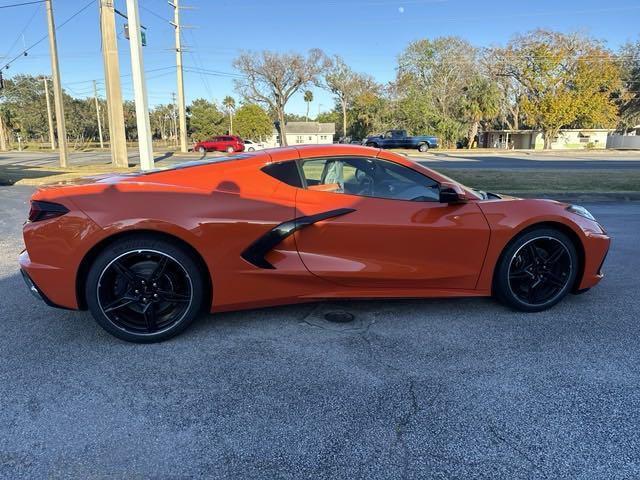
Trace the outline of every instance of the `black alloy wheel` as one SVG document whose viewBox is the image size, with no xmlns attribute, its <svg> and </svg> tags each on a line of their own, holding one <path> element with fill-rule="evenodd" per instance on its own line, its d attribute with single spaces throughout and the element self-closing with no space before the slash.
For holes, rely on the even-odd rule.
<svg viewBox="0 0 640 480">
<path fill-rule="evenodd" d="M 504 302 L 517 309 L 527 311 L 539 311 L 550 307 L 562 299 L 571 289 L 575 282 L 578 269 L 578 259 L 575 247 L 569 238 L 561 232 L 549 229 L 545 230 L 541 229 L 529 232 L 516 240 L 504 253 L 498 266 L 494 288 L 496 295 Z"/>
<path fill-rule="evenodd" d="M 163 240 L 117 243 L 99 256 L 90 271 L 87 281 L 87 303 L 93 315 L 101 326 L 116 336 L 129 341 L 150 342 L 164 340 L 182 331 L 199 313 L 203 297 L 202 276 L 199 268 L 181 248 Z"/>
</svg>

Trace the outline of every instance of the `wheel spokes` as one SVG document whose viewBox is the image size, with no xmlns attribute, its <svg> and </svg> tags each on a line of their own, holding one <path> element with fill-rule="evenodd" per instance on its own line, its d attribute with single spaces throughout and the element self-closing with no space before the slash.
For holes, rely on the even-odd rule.
<svg viewBox="0 0 640 480">
<path fill-rule="evenodd" d="M 160 289 L 158 292 L 162 299 L 168 302 L 173 303 L 181 303 L 190 301 L 191 297 L 189 295 L 179 294 L 175 292 L 165 291 Z"/>
<path fill-rule="evenodd" d="M 136 302 L 138 299 L 131 297 L 125 295 L 114 300 L 103 308 L 104 313 L 120 309 L 129 305 Z"/>
<path fill-rule="evenodd" d="M 508 270 L 508 280 L 512 293 L 522 301 L 530 305 L 540 305 L 551 301 L 564 291 L 570 278 L 572 267 L 569 251 L 564 243 L 554 237 L 538 237 L 526 243 L 515 253 Z"/>
<path fill-rule="evenodd" d="M 149 281 L 157 281 L 163 274 L 166 268 L 169 261 L 168 257 L 162 256 L 159 261 L 155 269 L 152 273 L 149 278 Z"/>
<path fill-rule="evenodd" d="M 548 272 L 545 277 L 548 282 L 553 285 L 557 287 L 563 288 L 565 284 L 565 282 L 562 278 L 551 272 Z"/>
<path fill-rule="evenodd" d="M 156 313 L 155 302 L 150 302 L 143 308 L 143 312 L 144 318 L 147 328 L 150 333 L 157 331 Z"/>
<path fill-rule="evenodd" d="M 553 264 L 557 262 L 562 257 L 565 252 L 565 250 L 563 246 L 559 246 L 556 250 L 549 255 L 545 261 L 546 264 Z"/>
<path fill-rule="evenodd" d="M 191 279 L 187 271 L 179 262 L 168 255 L 158 251 L 148 250 L 135 250 L 122 255 L 107 265 L 100 277 L 98 284 L 98 298 L 100 307 L 104 315 L 118 328 L 135 333 L 151 334 L 166 330 L 184 317 L 192 301 L 193 291 Z"/>
<path fill-rule="evenodd" d="M 129 268 L 124 265 L 121 262 L 117 261 L 112 264 L 112 265 L 115 270 L 121 275 L 125 277 L 128 281 L 133 282 L 137 281 L 138 276 Z"/>
</svg>

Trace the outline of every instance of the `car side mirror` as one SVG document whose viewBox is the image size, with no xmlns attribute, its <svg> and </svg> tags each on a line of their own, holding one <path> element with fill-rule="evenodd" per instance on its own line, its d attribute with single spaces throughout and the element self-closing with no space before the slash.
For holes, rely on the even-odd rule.
<svg viewBox="0 0 640 480">
<path fill-rule="evenodd" d="M 458 185 L 454 183 L 442 182 L 439 189 L 439 202 L 442 203 L 452 204 L 459 203 L 466 203 L 467 199 L 466 195 L 463 189 Z"/>
</svg>

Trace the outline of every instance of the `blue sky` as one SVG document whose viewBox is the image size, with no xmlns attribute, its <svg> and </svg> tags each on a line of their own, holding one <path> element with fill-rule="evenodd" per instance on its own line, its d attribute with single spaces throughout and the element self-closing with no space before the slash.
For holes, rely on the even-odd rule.
<svg viewBox="0 0 640 480">
<path fill-rule="evenodd" d="M 189 51 L 184 54 L 185 71 L 185 90 L 187 102 L 199 97 L 219 101 L 229 94 L 234 95 L 232 76 L 232 59 L 242 50 L 305 51 L 316 46 L 331 55 L 339 54 L 355 69 L 373 75 L 380 83 L 394 79 L 397 56 L 411 40 L 456 34 L 479 46 L 503 44 L 514 34 L 540 27 L 564 31 L 582 31 L 607 42 L 609 47 L 615 48 L 627 41 L 640 39 L 640 0 L 621 0 L 606 3 L 600 0 L 530 1 L 404 0 L 322 0 L 180 0 L 195 8 L 182 10 L 182 24 L 194 26 L 184 31 L 183 39 Z M 58 31 L 58 45 L 63 86 L 73 95 L 80 97 L 92 95 L 91 79 L 97 79 L 102 93 L 103 73 L 98 20 L 98 0 L 93 0 L 91 5 Z M 172 17 L 172 9 L 165 0 L 139 0 L 142 22 L 147 28 L 148 44 L 144 51 L 150 104 L 168 103 L 176 87 L 173 27 L 166 22 Z M 44 3 L 0 10 L 0 65 L 46 34 Z M 50 74 L 48 43 L 44 41 L 4 71 L 5 78 L 19 73 Z M 124 19 L 118 18 L 117 24 L 124 98 L 132 98 L 128 42 L 122 34 Z M 84 0 L 53 0 L 56 23 L 60 24 L 88 3 Z M 334 101 L 327 92 L 314 88 L 315 100 L 311 107 L 311 115 L 331 109 Z M 292 98 L 288 112 L 303 114 L 306 108 L 301 93 Z M 116 9 L 126 12 L 125 0 L 115 0 Z M 223 74 L 196 73 L 197 68 L 217 71 Z M 27 0 L 0 0 L 1 6 Z"/>
</svg>

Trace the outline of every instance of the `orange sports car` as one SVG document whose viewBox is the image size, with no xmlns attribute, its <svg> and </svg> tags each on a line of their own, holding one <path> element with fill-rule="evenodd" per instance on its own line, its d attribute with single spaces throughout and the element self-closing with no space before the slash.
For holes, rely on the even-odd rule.
<svg viewBox="0 0 640 480">
<path fill-rule="evenodd" d="M 182 164 L 165 170 L 96 178 L 39 189 L 32 197 L 28 223 L 24 227 L 25 250 L 18 261 L 29 289 L 49 305 L 72 309 L 89 309 L 101 327 L 119 338 L 140 343 L 164 340 L 184 330 L 203 308 L 213 312 L 340 298 L 392 298 L 494 296 L 510 307 L 525 311 L 539 311 L 553 306 L 568 293 L 585 291 L 599 282 L 610 239 L 603 228 L 584 207 L 546 200 L 522 199 L 475 191 L 395 153 L 356 145 L 327 145 L 282 148 Z"/>
</svg>

